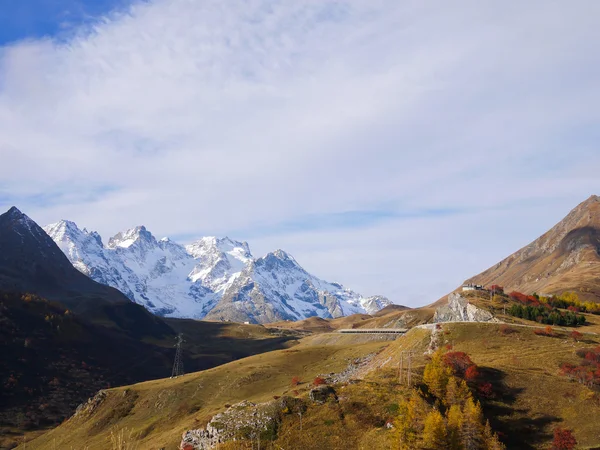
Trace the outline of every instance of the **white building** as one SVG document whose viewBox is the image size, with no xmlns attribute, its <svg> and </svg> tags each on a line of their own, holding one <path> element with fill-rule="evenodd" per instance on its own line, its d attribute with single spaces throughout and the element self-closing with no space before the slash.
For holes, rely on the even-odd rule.
<svg viewBox="0 0 600 450">
<path fill-rule="evenodd" d="M 462 291 L 473 291 L 482 290 L 484 289 L 483 285 L 473 284 L 466 284 L 462 286 Z"/>
</svg>

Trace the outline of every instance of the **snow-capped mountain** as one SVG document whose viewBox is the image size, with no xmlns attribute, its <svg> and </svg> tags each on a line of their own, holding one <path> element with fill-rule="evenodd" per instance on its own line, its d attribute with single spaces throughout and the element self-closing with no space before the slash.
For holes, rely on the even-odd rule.
<svg viewBox="0 0 600 450">
<path fill-rule="evenodd" d="M 121 232 L 109 239 L 105 246 L 98 233 L 79 229 L 75 223 L 64 220 L 43 228 L 77 269 L 96 281 L 117 288 L 133 301 L 160 315 L 172 317 L 201 318 L 262 323 L 284 319 L 299 320 L 313 316 L 328 318 L 357 313 L 373 313 L 390 304 L 389 300 L 379 296 L 366 298 L 338 284 L 326 282 L 308 273 L 289 255 L 280 249 L 255 260 L 246 242 L 239 242 L 227 238 L 205 237 L 184 247 L 166 238 L 158 240 L 143 226 Z"/>
</svg>

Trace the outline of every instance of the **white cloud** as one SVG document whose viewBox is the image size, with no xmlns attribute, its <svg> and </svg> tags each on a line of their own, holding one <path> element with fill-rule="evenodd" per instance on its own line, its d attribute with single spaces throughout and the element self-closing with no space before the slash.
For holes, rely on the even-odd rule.
<svg viewBox="0 0 600 450">
<path fill-rule="evenodd" d="M 0 207 L 15 203 L 42 224 L 66 217 L 106 235 L 142 222 L 159 235 L 188 235 L 238 233 L 261 251 L 284 246 L 318 276 L 336 279 L 356 289 L 398 297 L 418 279 L 427 286 L 411 292 L 407 304 L 430 301 L 535 236 L 577 202 L 600 190 L 596 175 L 600 160 L 596 146 L 600 99 L 597 77 L 600 63 L 595 47 L 600 38 L 596 21 L 600 8 L 598 2 L 529 2 L 522 4 L 467 2 L 328 1 L 306 0 L 296 2 L 160 0 L 134 5 L 128 13 L 111 16 L 64 43 L 47 40 L 18 43 L 0 51 Z M 260 233 L 288 222 L 332 213 L 383 208 L 394 212 L 447 208 L 471 211 L 467 214 L 433 219 L 388 219 L 369 225 L 323 231 Z M 517 215 L 537 224 L 515 227 L 497 240 L 500 230 L 488 226 L 489 213 L 497 223 L 509 223 Z M 533 214 L 530 201 L 541 206 Z M 479 243 L 465 255 L 471 241 Z"/>
</svg>

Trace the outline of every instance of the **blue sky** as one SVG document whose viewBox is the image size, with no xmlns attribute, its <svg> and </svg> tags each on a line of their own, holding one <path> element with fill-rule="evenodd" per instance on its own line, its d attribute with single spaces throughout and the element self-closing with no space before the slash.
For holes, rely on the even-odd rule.
<svg viewBox="0 0 600 450">
<path fill-rule="evenodd" d="M 46 37 L 59 38 L 65 38 L 80 26 L 90 24 L 112 12 L 125 9 L 130 2 L 126 0 L 20 0 L 16 1 L 8 0 L 2 0 L 0 11 L 0 45 L 5 45 L 9 43 L 26 39 L 38 39 Z"/>
<path fill-rule="evenodd" d="M 325 279 L 338 281 L 366 295 L 381 294 L 411 306 L 431 302 L 546 231 L 572 208 L 592 194 L 599 194 L 600 58 L 597 51 L 599 2 L 513 2 L 400 2 L 393 0 L 317 1 L 229 0 L 76 1 L 4 0 L 0 16 L 0 210 L 16 205 L 42 225 L 65 218 L 107 237 L 142 223 L 155 234 L 187 241 L 208 234 L 247 240 L 257 256 L 279 247 L 289 252 L 308 270 Z"/>
</svg>

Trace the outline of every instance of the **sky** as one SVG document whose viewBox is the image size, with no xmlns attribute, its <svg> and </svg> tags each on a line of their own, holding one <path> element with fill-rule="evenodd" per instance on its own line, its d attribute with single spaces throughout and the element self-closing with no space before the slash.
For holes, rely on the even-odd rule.
<svg viewBox="0 0 600 450">
<path fill-rule="evenodd" d="M 107 239 L 119 231 L 143 224 L 154 234 L 184 243 L 209 234 L 248 241 L 256 257 L 281 247 L 293 255 L 306 270 L 328 281 L 337 281 L 365 295 L 381 294 L 400 304 L 415 306 L 430 303 L 544 233 L 580 202 L 600 191 L 600 53 L 599 2 L 594 0 L 521 2 L 357 0 L 338 1 L 214 0 L 0 0 L 0 211 L 15 205 L 41 225 L 67 218 Z"/>
</svg>

